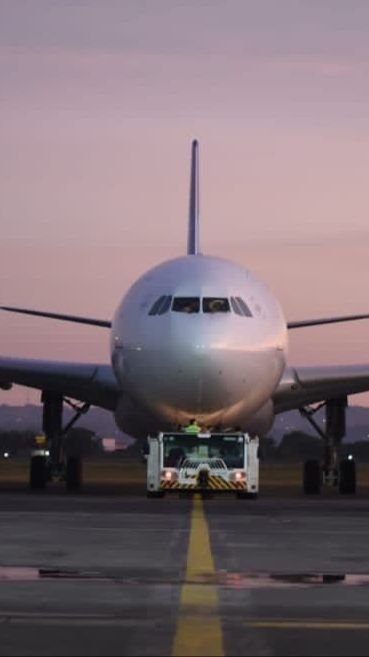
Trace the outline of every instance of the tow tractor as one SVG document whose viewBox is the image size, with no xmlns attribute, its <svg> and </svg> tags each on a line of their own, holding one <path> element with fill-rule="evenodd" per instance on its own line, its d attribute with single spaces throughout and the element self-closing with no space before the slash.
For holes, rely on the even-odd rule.
<svg viewBox="0 0 369 657">
<path fill-rule="evenodd" d="M 161 432 L 157 436 L 148 438 L 147 474 L 147 497 L 162 497 L 168 492 L 186 492 L 190 494 L 195 492 L 232 493 L 241 498 L 256 498 L 259 490 L 259 439 L 239 432 L 227 433 L 205 433 L 191 434 L 184 432 Z"/>
</svg>

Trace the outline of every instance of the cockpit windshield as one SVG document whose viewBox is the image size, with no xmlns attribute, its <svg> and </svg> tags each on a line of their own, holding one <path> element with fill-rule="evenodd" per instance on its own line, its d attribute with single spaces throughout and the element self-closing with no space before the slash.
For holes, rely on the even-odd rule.
<svg viewBox="0 0 369 657">
<path fill-rule="evenodd" d="M 247 305 L 241 297 L 231 297 L 231 303 L 233 311 L 237 314 L 241 316 L 248 317 L 252 317 L 252 313 Z"/>
<path fill-rule="evenodd" d="M 197 314 L 201 311 L 206 314 L 221 314 L 233 312 L 239 316 L 248 317 L 252 317 L 252 313 L 248 306 L 240 296 L 227 298 L 225 297 L 205 297 L 201 299 L 198 297 L 173 297 L 169 295 L 161 295 L 152 306 L 149 312 L 150 316 L 166 314 L 170 309 L 174 312 L 190 314 Z"/>
<path fill-rule="evenodd" d="M 158 314 L 161 315 L 165 314 L 170 308 L 172 301 L 172 296 L 167 296 L 166 295 L 165 300 L 161 305 L 158 310 Z"/>
<path fill-rule="evenodd" d="M 151 308 L 149 312 L 149 315 L 161 315 L 165 313 L 169 310 L 171 304 L 172 298 L 172 297 L 167 295 L 163 295 L 158 299 L 157 299 Z"/>
<path fill-rule="evenodd" d="M 249 308 L 245 302 L 241 297 L 237 296 L 236 299 L 237 302 L 242 311 L 243 316 L 252 317 L 252 314 Z"/>
<path fill-rule="evenodd" d="M 175 297 L 173 300 L 172 311 L 177 312 L 192 314 L 193 313 L 199 313 L 200 309 L 200 299 L 197 297 Z"/>
<path fill-rule="evenodd" d="M 230 312 L 230 306 L 229 302 L 227 298 L 215 297 L 205 297 L 202 304 L 204 313 L 213 313 L 211 314 L 219 313 L 223 313 Z"/>
</svg>

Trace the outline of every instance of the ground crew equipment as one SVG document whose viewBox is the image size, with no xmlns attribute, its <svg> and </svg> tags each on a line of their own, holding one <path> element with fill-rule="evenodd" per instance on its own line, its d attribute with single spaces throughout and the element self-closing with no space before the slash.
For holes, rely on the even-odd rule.
<svg viewBox="0 0 369 657">
<path fill-rule="evenodd" d="M 184 428 L 184 430 L 186 433 L 190 433 L 197 434 L 201 431 L 201 427 L 199 426 L 195 420 L 192 420 L 189 425 Z"/>
<path fill-rule="evenodd" d="M 161 497 L 167 492 L 178 492 L 185 491 L 192 494 L 197 491 L 232 492 L 239 497 L 256 497 L 259 489 L 259 439 L 239 432 L 221 433 L 201 433 L 195 434 L 184 432 L 163 432 L 154 437 L 148 437 L 147 480 L 147 492 L 149 497 Z"/>
<path fill-rule="evenodd" d="M 35 445 L 39 448 L 45 447 L 47 440 L 44 434 L 40 433 L 41 434 L 37 434 L 34 439 L 35 443 Z"/>
</svg>

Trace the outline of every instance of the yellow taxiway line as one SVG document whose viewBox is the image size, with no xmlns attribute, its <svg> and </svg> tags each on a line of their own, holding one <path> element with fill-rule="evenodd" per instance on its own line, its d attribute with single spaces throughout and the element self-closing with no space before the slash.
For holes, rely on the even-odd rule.
<svg viewBox="0 0 369 657">
<path fill-rule="evenodd" d="M 213 584 L 205 582 L 207 577 L 214 577 L 215 571 L 207 522 L 204 512 L 202 499 L 197 494 L 194 498 L 185 578 L 181 591 L 179 616 L 172 651 L 172 657 L 198 656 L 209 655 L 216 657 L 224 657 L 222 628 L 219 613 L 219 604 L 217 587 Z"/>
</svg>

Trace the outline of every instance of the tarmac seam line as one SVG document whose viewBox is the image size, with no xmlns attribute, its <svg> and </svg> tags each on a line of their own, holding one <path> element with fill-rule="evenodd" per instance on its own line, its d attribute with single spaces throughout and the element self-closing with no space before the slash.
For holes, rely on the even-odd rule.
<svg viewBox="0 0 369 657">
<path fill-rule="evenodd" d="M 308 629 L 313 630 L 323 630 L 360 631 L 369 631 L 369 621 L 345 621 L 323 620 L 307 620 L 303 619 L 299 620 L 275 620 L 245 621 L 242 625 L 256 629 L 279 629 L 284 630 L 289 629 L 297 630 L 299 629 L 304 630 Z"/>
</svg>

